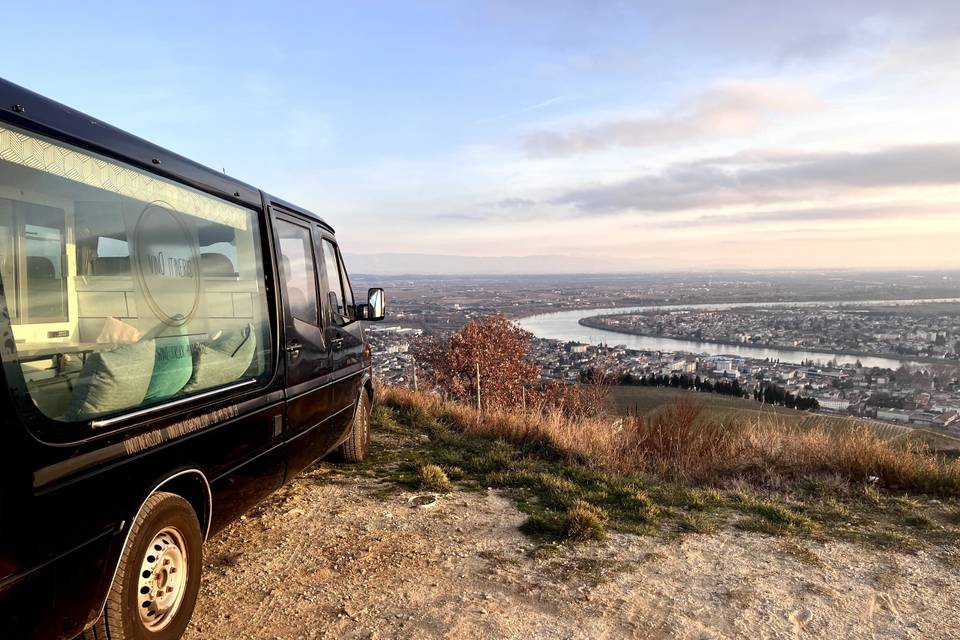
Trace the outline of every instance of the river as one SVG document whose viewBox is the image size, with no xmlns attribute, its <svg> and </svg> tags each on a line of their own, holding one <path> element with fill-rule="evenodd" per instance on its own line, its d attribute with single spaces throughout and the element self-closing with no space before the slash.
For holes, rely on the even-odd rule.
<svg viewBox="0 0 960 640">
<path fill-rule="evenodd" d="M 898 359 L 869 356 L 843 355 L 826 352 L 808 351 L 722 344 L 713 342 L 635 335 L 588 327 L 579 324 L 579 319 L 600 315 L 623 314 L 647 311 L 690 309 L 726 310 L 745 307 L 812 306 L 835 306 L 910 305 L 937 302 L 960 302 L 960 298 L 936 299 L 876 300 L 841 303 L 833 301 L 703 304 L 649 306 L 577 310 L 540 314 L 519 319 L 516 323 L 539 338 L 599 345 L 623 345 L 633 350 L 680 352 L 714 355 L 729 355 L 754 359 L 766 359 L 798 363 L 804 361 L 825 362 L 834 361 L 840 364 L 853 364 L 860 361 L 864 366 L 897 369 L 903 364 L 913 364 L 908 358 Z"/>
</svg>

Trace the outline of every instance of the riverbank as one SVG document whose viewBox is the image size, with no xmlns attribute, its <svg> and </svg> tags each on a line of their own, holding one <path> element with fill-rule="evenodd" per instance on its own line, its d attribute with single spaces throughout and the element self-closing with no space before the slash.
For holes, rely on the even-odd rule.
<svg viewBox="0 0 960 640">
<path fill-rule="evenodd" d="M 615 306 L 606 306 L 601 302 L 579 303 L 569 303 L 563 302 L 553 305 L 530 306 L 519 309 L 508 309 L 503 312 L 511 320 L 518 321 L 535 316 L 571 312 L 601 312 L 629 313 L 639 309 L 645 310 L 703 308 L 763 308 L 773 306 L 808 306 L 813 305 L 836 306 L 847 306 L 859 304 L 874 306 L 890 305 L 890 309 L 897 309 L 906 306 L 937 304 L 960 304 L 960 298 L 945 297 L 879 299 L 866 295 L 850 297 L 806 296 L 783 297 L 773 300 L 756 298 L 746 295 L 716 298 L 692 298 L 688 300 L 683 298 L 628 298 L 620 300 Z M 608 313 L 597 315 L 614 315 Z"/>
<path fill-rule="evenodd" d="M 826 362 L 833 360 L 840 364 L 854 364 L 859 359 L 864 367 L 896 370 L 904 364 L 914 365 L 923 363 L 912 359 L 869 356 L 848 356 L 832 353 L 791 349 L 767 349 L 740 344 L 730 345 L 629 334 L 580 325 L 579 320 L 590 317 L 658 311 L 709 309 L 723 311 L 746 307 L 822 306 L 831 303 L 821 300 L 802 303 L 780 301 L 743 304 L 684 304 L 637 307 L 632 308 L 614 307 L 603 309 L 558 311 L 519 318 L 517 324 L 538 338 L 596 345 L 619 344 L 636 351 L 673 353 L 680 352 L 705 353 L 712 355 L 728 354 L 753 360 L 799 363 L 803 361 Z M 857 305 L 912 305 L 960 301 L 956 298 L 885 299 L 858 301 Z M 933 360 L 938 364 L 945 361 Z"/>
<path fill-rule="evenodd" d="M 750 348 L 778 350 L 799 353 L 810 352 L 813 347 L 799 347 L 768 343 L 751 343 L 738 342 L 711 337 L 696 338 L 691 336 L 664 334 L 654 334 L 622 327 L 611 327 L 597 320 L 617 314 L 605 314 L 578 319 L 578 324 L 585 327 L 621 334 L 657 339 L 666 339 L 687 342 L 693 345 L 700 343 L 709 343 L 741 348 L 745 347 Z M 816 347 L 817 351 L 824 354 L 848 358 L 880 358 L 898 361 L 904 364 L 938 364 L 960 366 L 960 362 L 935 358 L 889 353 L 878 353 L 859 351 L 837 351 Z M 690 353 L 697 353 L 692 349 Z"/>
</svg>

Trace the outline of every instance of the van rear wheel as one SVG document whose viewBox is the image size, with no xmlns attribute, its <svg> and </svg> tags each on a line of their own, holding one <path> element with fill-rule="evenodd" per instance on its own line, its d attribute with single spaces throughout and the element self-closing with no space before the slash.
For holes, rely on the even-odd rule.
<svg viewBox="0 0 960 640">
<path fill-rule="evenodd" d="M 149 497 L 133 524 L 101 617 L 84 635 L 85 640 L 173 640 L 181 637 L 187 627 L 195 605 L 200 583 L 202 560 L 202 534 L 197 516 L 189 503 L 180 496 L 164 492 L 157 492 Z"/>
<path fill-rule="evenodd" d="M 369 448 L 369 424 L 371 403 L 368 395 L 365 391 L 361 391 L 354 417 L 350 435 L 346 441 L 339 446 L 339 453 L 344 461 L 352 463 L 362 462 L 367 456 Z"/>
</svg>

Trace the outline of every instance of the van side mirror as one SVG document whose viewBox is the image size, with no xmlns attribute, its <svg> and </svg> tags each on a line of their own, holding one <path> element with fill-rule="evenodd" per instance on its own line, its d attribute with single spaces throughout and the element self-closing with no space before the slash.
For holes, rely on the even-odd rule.
<svg viewBox="0 0 960 640">
<path fill-rule="evenodd" d="M 381 288 L 370 288 L 368 291 L 368 299 L 366 304 L 357 305 L 357 319 L 363 320 L 374 321 L 382 320 L 385 315 L 385 301 L 384 290 Z"/>
</svg>

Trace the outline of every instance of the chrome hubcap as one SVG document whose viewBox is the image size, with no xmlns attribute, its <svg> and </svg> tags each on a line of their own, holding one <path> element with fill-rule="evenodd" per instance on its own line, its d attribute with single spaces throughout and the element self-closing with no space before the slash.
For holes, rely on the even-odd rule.
<svg viewBox="0 0 960 640">
<path fill-rule="evenodd" d="M 188 577 L 187 552 L 182 534 L 176 528 L 168 527 L 157 533 L 147 549 L 141 565 L 138 586 L 138 609 L 141 620 L 146 628 L 156 631 L 166 627 L 174 618 L 182 602 Z"/>
</svg>

